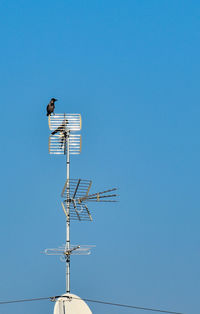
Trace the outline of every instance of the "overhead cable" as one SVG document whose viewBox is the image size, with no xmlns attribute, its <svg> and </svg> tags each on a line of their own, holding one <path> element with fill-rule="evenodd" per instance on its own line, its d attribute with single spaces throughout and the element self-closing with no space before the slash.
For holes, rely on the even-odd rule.
<svg viewBox="0 0 200 314">
<path fill-rule="evenodd" d="M 139 310 L 156 312 L 170 314 L 182 314 L 184 313 L 159 309 L 153 308 L 143 307 L 132 305 L 123 304 L 110 302 L 98 300 L 95 300 L 84 298 L 81 299 L 87 302 L 102 304 L 107 305 L 116 306 L 126 308 L 138 309 Z M 62 296 L 44 297 L 38 298 L 20 299 L 16 300 L 0 301 L 0 305 L 7 304 L 17 303 L 30 302 L 36 301 L 49 300 L 54 301 L 60 297 L 64 298 L 65 297 L 67 298 L 81 300 L 80 298 L 77 298 L 73 296 L 69 296 L 61 295 Z"/>
</svg>

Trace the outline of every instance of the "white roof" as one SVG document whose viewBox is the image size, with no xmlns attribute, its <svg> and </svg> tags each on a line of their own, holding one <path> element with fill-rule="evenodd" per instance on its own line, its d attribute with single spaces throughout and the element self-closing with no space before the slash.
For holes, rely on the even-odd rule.
<svg viewBox="0 0 200 314">
<path fill-rule="evenodd" d="M 67 293 L 65 294 L 64 294 L 60 297 L 57 300 L 54 307 L 54 314 L 92 314 L 91 310 L 90 309 L 86 303 L 79 297 L 73 294 Z"/>
</svg>

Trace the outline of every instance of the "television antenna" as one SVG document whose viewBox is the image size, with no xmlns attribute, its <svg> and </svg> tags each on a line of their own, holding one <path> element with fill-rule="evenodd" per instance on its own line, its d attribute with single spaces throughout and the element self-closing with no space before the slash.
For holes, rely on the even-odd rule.
<svg viewBox="0 0 200 314">
<path fill-rule="evenodd" d="M 90 255 L 92 246 L 70 245 L 70 220 L 88 221 L 92 221 L 92 216 L 87 204 L 89 202 L 115 202 L 115 198 L 117 195 L 115 194 L 116 188 L 114 188 L 100 192 L 90 194 L 92 182 L 91 180 L 75 179 L 70 179 L 70 155 L 80 154 L 81 150 L 81 135 L 76 133 L 81 130 L 82 124 L 81 114 L 60 114 L 50 115 L 48 118 L 49 128 L 51 132 L 49 139 L 49 153 L 57 155 L 66 155 L 66 181 L 61 194 L 63 200 L 61 204 L 66 217 L 66 241 L 64 245 L 57 248 L 49 249 L 45 249 L 44 253 L 48 255 L 59 255 L 62 261 L 66 261 L 66 293 L 70 295 L 70 259 L 71 255 Z"/>
<path fill-rule="evenodd" d="M 92 216 L 88 208 L 87 203 L 88 202 L 115 202 L 117 201 L 113 199 L 118 195 L 114 193 L 110 193 L 116 191 L 116 188 L 111 189 L 104 191 L 96 193 L 90 194 L 89 193 L 92 183 L 92 181 L 90 180 L 74 179 L 70 179 L 68 183 L 68 180 L 67 180 L 65 184 L 62 192 L 61 195 L 64 199 L 64 200 L 65 201 L 61 202 L 63 210 L 66 216 L 67 216 L 67 187 L 69 183 L 69 187 L 70 185 L 69 196 L 70 216 L 72 220 L 87 221 L 93 221 Z"/>
</svg>

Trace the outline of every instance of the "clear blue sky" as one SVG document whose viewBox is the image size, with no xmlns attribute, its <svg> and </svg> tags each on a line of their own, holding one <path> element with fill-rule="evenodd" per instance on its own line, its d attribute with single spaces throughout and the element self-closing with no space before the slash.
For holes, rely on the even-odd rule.
<svg viewBox="0 0 200 314">
<path fill-rule="evenodd" d="M 58 258 L 44 256 L 40 252 L 47 247 L 56 247 L 62 244 L 65 238 L 65 219 L 60 204 L 60 196 L 65 180 L 65 158 L 48 155 L 48 139 L 49 133 L 46 115 L 46 105 L 51 97 L 57 97 L 56 112 L 81 113 L 83 121 L 83 145 L 81 155 L 72 157 L 71 177 L 93 180 L 92 192 L 115 186 L 119 187 L 120 202 L 115 205 L 94 205 L 94 223 L 72 223 L 71 239 L 74 244 L 96 244 L 90 257 L 72 257 L 72 292 L 81 297 L 175 310 L 193 314 L 199 314 L 200 302 L 199 296 L 200 284 L 200 196 L 199 191 L 200 179 L 200 108 L 199 104 L 200 66 L 200 1 L 120 0 L 98 1 L 94 0 L 80 1 L 65 0 L 51 1 L 0 0 L 0 36 L 1 40 L 0 59 L 1 120 L 0 188 L 1 192 L 0 247 L 1 251 L 0 266 L 0 300 L 46 296 L 59 294 L 65 291 L 65 268 Z M 53 313 L 53 303 L 45 302 L 1 306 L 0 314 Z M 97 314 L 143 313 L 140 311 L 133 311 L 91 304 L 91 309 Z"/>
</svg>

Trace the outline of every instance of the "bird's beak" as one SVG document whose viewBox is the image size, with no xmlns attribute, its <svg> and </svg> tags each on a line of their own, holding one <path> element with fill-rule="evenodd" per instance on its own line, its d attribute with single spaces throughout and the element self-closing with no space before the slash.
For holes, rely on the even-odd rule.
<svg viewBox="0 0 200 314">
<path fill-rule="evenodd" d="M 53 100 L 56 101 L 57 101 L 57 99 Z"/>
</svg>

